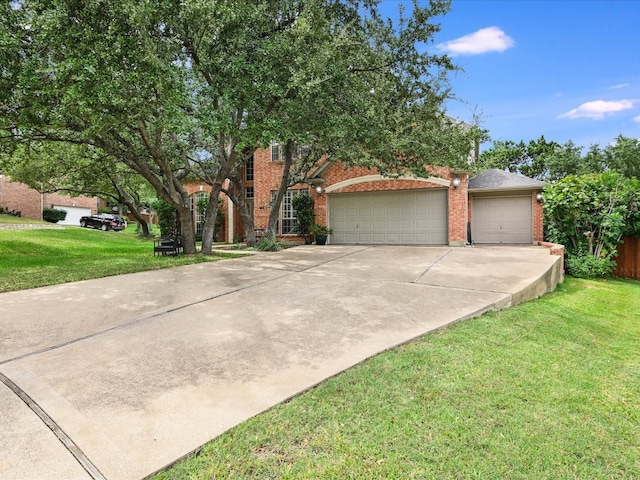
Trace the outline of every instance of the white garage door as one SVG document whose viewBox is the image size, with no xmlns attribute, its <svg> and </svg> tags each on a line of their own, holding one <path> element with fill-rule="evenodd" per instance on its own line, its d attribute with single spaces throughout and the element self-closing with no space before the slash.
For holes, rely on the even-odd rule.
<svg viewBox="0 0 640 480">
<path fill-rule="evenodd" d="M 513 197 L 478 197 L 473 199 L 471 229 L 473 243 L 484 244 L 529 244 L 533 243 L 532 228 L 532 201 L 531 196 L 515 196 Z"/>
<path fill-rule="evenodd" d="M 74 207 L 54 205 L 54 208 L 67 211 L 66 219 L 58 223 L 62 225 L 72 225 L 79 226 L 80 222 L 80 218 L 83 216 L 91 216 L 91 209 L 89 208 Z"/>
<path fill-rule="evenodd" d="M 447 189 L 429 190 L 395 191 L 329 194 L 329 222 L 333 230 L 332 243 L 341 244 L 402 244 L 443 245 L 448 243 Z"/>
</svg>

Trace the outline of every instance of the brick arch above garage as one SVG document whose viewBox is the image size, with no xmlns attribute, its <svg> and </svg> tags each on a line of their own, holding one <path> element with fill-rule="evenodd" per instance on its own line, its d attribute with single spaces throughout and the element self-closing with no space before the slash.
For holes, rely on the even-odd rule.
<svg viewBox="0 0 640 480">
<path fill-rule="evenodd" d="M 427 179 L 408 177 L 390 178 L 379 175 L 366 175 L 364 176 L 350 178 L 331 184 L 325 184 L 325 191 L 328 193 L 343 193 L 367 191 L 402 190 L 409 190 L 429 188 L 441 188 L 450 186 L 451 181 L 447 179 L 435 177 L 431 177 Z"/>
</svg>

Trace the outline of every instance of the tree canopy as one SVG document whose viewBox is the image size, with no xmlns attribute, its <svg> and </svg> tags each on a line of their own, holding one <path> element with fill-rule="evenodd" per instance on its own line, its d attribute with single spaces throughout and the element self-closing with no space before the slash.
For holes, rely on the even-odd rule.
<svg viewBox="0 0 640 480">
<path fill-rule="evenodd" d="M 408 172 L 426 176 L 425 164 L 464 165 L 471 146 L 471 129 L 450 121 L 443 113 L 443 103 L 451 95 L 446 74 L 456 68 L 446 55 L 434 55 L 428 47 L 440 26 L 433 20 L 450 9 L 449 0 L 433 0 L 425 7 L 414 1 L 410 16 L 402 12 L 397 23 L 382 17 L 376 0 L 283 0 L 210 2 L 199 0 L 112 0 L 60 1 L 24 0 L 11 6 L 3 3 L 0 132 L 3 149 L 30 142 L 59 142 L 90 147 L 106 154 L 98 161 L 120 162 L 147 181 L 159 197 L 178 211 L 186 253 L 195 252 L 194 222 L 183 180 L 195 175 L 210 184 L 210 199 L 203 234 L 203 252 L 211 252 L 219 196 L 225 181 L 233 176 L 255 150 L 276 141 L 309 147 L 311 165 L 322 158 L 339 159 L 348 165 L 364 165 L 378 168 L 384 174 L 395 175 Z M 304 181 L 306 169 L 298 164 L 290 171 L 297 181 Z"/>
<path fill-rule="evenodd" d="M 543 135 L 537 140 L 532 140 L 528 142 L 500 141 L 494 142 L 491 148 L 483 152 L 477 165 L 476 169 L 495 168 L 507 170 L 544 181 L 552 181 L 559 180 L 569 175 L 577 175 L 608 172 L 617 172 L 626 177 L 633 178 L 640 178 L 640 140 L 619 135 L 612 143 L 603 148 L 596 144 L 591 145 L 584 154 L 582 146 L 576 146 L 571 140 L 562 145 L 554 141 L 547 141 Z"/>
</svg>

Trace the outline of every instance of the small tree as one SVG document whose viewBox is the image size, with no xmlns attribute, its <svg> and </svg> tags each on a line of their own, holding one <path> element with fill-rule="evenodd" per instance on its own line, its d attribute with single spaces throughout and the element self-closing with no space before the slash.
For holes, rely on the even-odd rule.
<svg viewBox="0 0 640 480">
<path fill-rule="evenodd" d="M 295 212 L 296 220 L 295 232 L 305 239 L 305 243 L 310 244 L 312 240 L 311 227 L 315 223 L 314 200 L 305 190 L 292 197 L 291 203 Z"/>
</svg>

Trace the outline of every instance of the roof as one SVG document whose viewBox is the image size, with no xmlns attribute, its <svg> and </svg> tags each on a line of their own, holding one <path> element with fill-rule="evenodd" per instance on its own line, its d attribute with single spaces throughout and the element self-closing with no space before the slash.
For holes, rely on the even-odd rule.
<svg viewBox="0 0 640 480">
<path fill-rule="evenodd" d="M 547 183 L 524 176 L 497 169 L 490 169 L 481 173 L 470 179 L 468 189 L 471 191 L 483 190 L 488 191 L 513 190 L 534 190 L 543 188 Z"/>
</svg>

